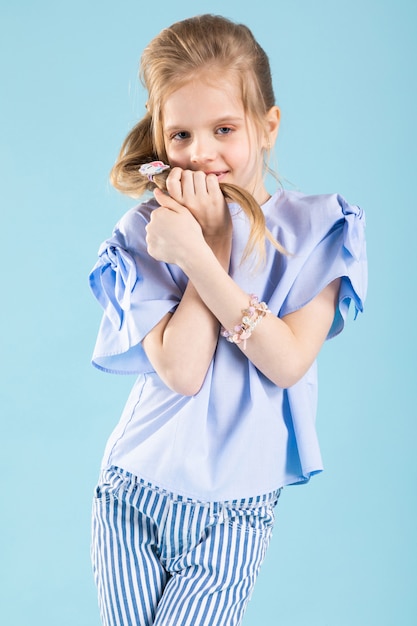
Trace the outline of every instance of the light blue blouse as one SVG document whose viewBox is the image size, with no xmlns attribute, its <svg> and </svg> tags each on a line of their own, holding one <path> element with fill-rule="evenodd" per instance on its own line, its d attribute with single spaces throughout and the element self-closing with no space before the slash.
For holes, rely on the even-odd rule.
<svg viewBox="0 0 417 626">
<path fill-rule="evenodd" d="M 221 501 L 264 494 L 286 485 L 304 482 L 323 468 L 315 426 L 317 395 L 317 374 L 315 363 L 302 379 L 289 389 L 281 389 L 264 376 L 235 345 L 221 337 L 201 390 L 193 397 L 184 397 L 169 389 L 158 377 L 140 345 L 141 340 L 166 313 L 175 310 L 185 289 L 187 278 L 177 266 L 156 261 L 147 254 L 144 229 L 157 202 L 151 200 L 127 212 L 115 227 L 112 237 L 101 245 L 98 261 L 90 274 L 90 285 L 104 312 L 93 356 L 93 365 L 107 372 L 138 375 L 120 420 L 108 441 L 102 466 L 117 465 L 162 488 L 205 501 Z M 263 207 L 268 228 L 291 255 L 283 256 L 267 243 L 267 264 L 256 271 L 246 263 L 239 263 L 250 232 L 247 219 L 237 205 L 229 205 L 233 221 L 233 241 L 230 275 L 248 294 L 256 293 L 274 314 L 281 317 L 304 306 L 334 279 L 341 277 L 340 300 L 328 338 L 342 331 L 351 300 L 357 312 L 362 311 L 367 285 L 367 270 L 363 210 L 349 204 L 339 195 L 308 195 L 280 189 Z"/>
</svg>

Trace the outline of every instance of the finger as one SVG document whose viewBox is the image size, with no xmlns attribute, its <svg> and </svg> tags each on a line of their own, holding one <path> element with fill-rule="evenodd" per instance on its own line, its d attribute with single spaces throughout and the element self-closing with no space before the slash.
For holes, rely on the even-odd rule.
<svg viewBox="0 0 417 626">
<path fill-rule="evenodd" d="M 204 172 L 200 171 L 195 171 L 197 172 L 193 172 L 193 185 L 195 194 L 200 196 L 207 195 L 208 191 L 207 182 L 207 176 Z"/>
<path fill-rule="evenodd" d="M 160 206 L 177 212 L 181 212 L 186 210 L 184 206 L 176 200 L 159 189 L 155 187 L 154 192 L 154 196 Z"/>
<path fill-rule="evenodd" d="M 198 173 L 191 170 L 182 170 L 181 176 L 182 192 L 183 200 L 187 199 L 186 203 L 193 199 L 196 193 L 195 184 L 195 174 Z"/>
<path fill-rule="evenodd" d="M 166 183 L 168 192 L 171 197 L 180 202 L 182 198 L 183 193 L 182 184 L 182 176 L 183 170 L 178 167 L 174 167 L 168 175 Z"/>
<path fill-rule="evenodd" d="M 206 178 L 206 182 L 207 190 L 209 194 L 220 194 L 222 193 L 220 188 L 219 181 L 216 175 L 214 174 L 208 174 Z"/>
</svg>

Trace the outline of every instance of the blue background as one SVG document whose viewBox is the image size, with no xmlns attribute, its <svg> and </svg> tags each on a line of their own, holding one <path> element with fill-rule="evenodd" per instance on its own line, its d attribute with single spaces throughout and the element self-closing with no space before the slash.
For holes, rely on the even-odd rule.
<svg viewBox="0 0 417 626">
<path fill-rule="evenodd" d="M 326 471 L 305 487 L 287 488 L 280 503 L 273 542 L 244 622 L 245 626 L 405 626 L 417 624 L 416 563 L 416 312 L 416 211 L 412 188 L 416 180 L 416 3 L 404 1 L 257 0 L 252 6 L 240 1 L 89 1 L 2 1 L 0 6 L 1 188 L 2 241 L 1 248 L 1 534 L 1 620 L 9 626 L 99 626 L 99 620 L 89 560 L 90 502 L 104 444 L 122 408 L 133 379 L 102 374 L 89 364 L 101 312 L 89 292 L 86 279 L 101 241 L 109 235 L 114 223 L 134 202 L 112 191 L 106 177 L 127 131 L 143 113 L 145 97 L 135 75 L 142 48 L 165 26 L 196 13 L 215 12 L 248 24 L 270 56 L 282 123 L 277 149 L 277 170 L 293 186 L 309 193 L 337 191 L 367 211 L 370 284 L 366 313 L 325 346 L 319 360 L 321 389 L 318 425 Z"/>
</svg>

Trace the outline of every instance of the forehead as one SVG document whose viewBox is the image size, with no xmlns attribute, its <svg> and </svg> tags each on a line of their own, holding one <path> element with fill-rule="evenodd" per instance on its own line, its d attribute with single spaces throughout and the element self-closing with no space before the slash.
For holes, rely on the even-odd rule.
<svg viewBox="0 0 417 626">
<path fill-rule="evenodd" d="M 244 109 L 240 87 L 236 81 L 230 81 L 225 77 L 219 77 L 217 81 L 200 78 L 192 79 L 178 87 L 167 95 L 162 106 L 162 114 L 164 125 L 174 122 L 176 118 L 207 116 L 216 118 L 220 115 L 244 115 Z"/>
</svg>

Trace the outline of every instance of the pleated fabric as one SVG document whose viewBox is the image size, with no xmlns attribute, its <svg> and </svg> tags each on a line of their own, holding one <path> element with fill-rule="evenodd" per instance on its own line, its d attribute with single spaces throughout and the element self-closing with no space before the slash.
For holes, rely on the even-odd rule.
<svg viewBox="0 0 417 626">
<path fill-rule="evenodd" d="M 162 490 L 119 468 L 111 467 L 103 472 L 94 496 L 92 539 L 92 558 L 103 626 L 238 626 L 241 622 L 269 543 L 274 522 L 274 510 L 280 491 L 257 497 L 225 502 L 201 502 Z"/>
</svg>

